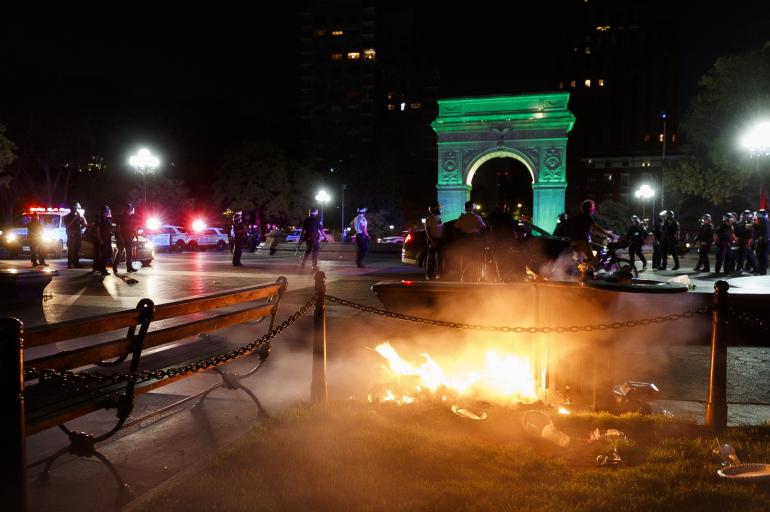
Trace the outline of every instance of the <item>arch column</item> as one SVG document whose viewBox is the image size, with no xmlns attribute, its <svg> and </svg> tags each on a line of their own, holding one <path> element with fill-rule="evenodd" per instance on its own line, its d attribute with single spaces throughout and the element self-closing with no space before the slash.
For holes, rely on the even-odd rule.
<svg viewBox="0 0 770 512">
<path fill-rule="evenodd" d="M 442 211 L 442 220 L 447 221 L 458 218 L 464 211 L 464 203 L 470 199 L 472 186 L 463 184 L 437 184 L 437 190 L 438 202 L 443 206 Z"/>
<path fill-rule="evenodd" d="M 562 183 L 537 183 L 533 184 L 533 223 L 550 233 L 554 231 L 557 216 L 564 211 L 567 182 Z"/>
</svg>

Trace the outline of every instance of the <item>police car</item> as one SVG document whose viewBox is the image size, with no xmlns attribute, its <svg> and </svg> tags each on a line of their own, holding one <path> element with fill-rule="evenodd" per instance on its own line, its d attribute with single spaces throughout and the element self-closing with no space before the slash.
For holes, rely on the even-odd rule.
<svg viewBox="0 0 770 512">
<path fill-rule="evenodd" d="M 28 230 L 27 226 L 32 218 L 37 213 L 40 217 L 40 221 L 43 226 L 43 240 L 45 254 L 52 254 L 56 258 L 61 258 L 66 250 L 67 235 L 63 220 L 64 216 L 70 212 L 70 208 L 42 207 L 29 207 L 22 214 L 22 227 L 14 227 L 4 230 L 1 242 L 11 258 L 29 250 Z M 80 213 L 83 217 L 85 212 L 81 209 Z"/>
<path fill-rule="evenodd" d="M 153 244 L 154 249 L 181 252 L 188 248 L 193 237 L 181 226 L 175 225 L 161 224 L 153 219 L 149 219 L 146 226 L 140 234 Z"/>
<path fill-rule="evenodd" d="M 215 249 L 222 252 L 228 245 L 228 235 L 223 229 L 214 227 L 204 227 L 195 231 L 193 238 L 189 242 L 187 247 L 191 250 L 195 250 L 197 247 L 203 250 L 210 249 Z"/>
</svg>

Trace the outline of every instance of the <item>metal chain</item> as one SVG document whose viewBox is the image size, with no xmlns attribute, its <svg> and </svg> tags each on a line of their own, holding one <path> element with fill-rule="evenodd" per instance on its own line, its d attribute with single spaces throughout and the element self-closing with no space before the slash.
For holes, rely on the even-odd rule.
<svg viewBox="0 0 770 512">
<path fill-rule="evenodd" d="M 770 331 L 770 324 L 767 320 L 756 317 L 748 314 L 748 313 L 734 309 L 735 308 L 729 308 L 729 312 L 731 316 L 755 328 L 762 329 L 760 330 Z"/>
<path fill-rule="evenodd" d="M 355 303 L 328 294 L 325 298 L 331 303 L 386 317 L 400 320 L 450 328 L 496 332 L 531 333 L 549 334 L 554 333 L 568 333 L 602 331 L 664 323 L 694 316 L 705 313 L 711 310 L 710 306 L 703 306 L 697 309 L 678 313 L 637 320 L 632 320 L 602 324 L 545 327 L 497 326 L 459 323 L 406 315 Z"/>
<path fill-rule="evenodd" d="M 90 382 L 104 383 L 109 382 L 117 383 L 130 381 L 136 383 L 152 380 L 160 380 L 180 375 L 189 375 L 221 365 L 243 356 L 251 354 L 265 347 L 270 348 L 270 341 L 293 324 L 309 310 L 318 300 L 318 296 L 314 295 L 311 299 L 283 322 L 261 337 L 236 349 L 185 365 L 163 369 L 109 374 L 101 372 L 90 371 L 74 372 L 66 370 L 59 370 L 30 368 L 24 370 L 25 379 L 38 379 L 42 381 L 56 381 L 60 383 L 74 385 Z"/>
</svg>

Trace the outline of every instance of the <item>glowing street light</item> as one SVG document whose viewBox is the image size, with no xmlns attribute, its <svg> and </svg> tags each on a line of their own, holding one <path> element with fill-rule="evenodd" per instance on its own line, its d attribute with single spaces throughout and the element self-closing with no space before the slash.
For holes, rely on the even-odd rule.
<svg viewBox="0 0 770 512">
<path fill-rule="evenodd" d="M 741 142 L 742 146 L 750 152 L 750 154 L 756 158 L 756 165 L 757 171 L 760 175 L 760 189 L 759 208 L 765 208 L 764 183 L 764 174 L 759 172 L 759 160 L 760 156 L 766 157 L 770 155 L 770 121 L 762 121 L 753 126 L 743 137 Z"/>
<path fill-rule="evenodd" d="M 320 220 L 323 225 L 324 213 L 324 208 L 325 204 L 331 200 L 331 196 L 323 189 L 316 194 L 315 199 L 317 201 L 321 204 L 321 216 Z"/>
<path fill-rule="evenodd" d="M 155 156 L 147 149 L 144 148 L 139 150 L 137 154 L 129 158 L 129 165 L 134 168 L 135 171 L 141 173 L 143 177 L 144 202 L 145 206 L 147 202 L 146 185 L 146 174 L 155 172 L 154 171 L 159 167 L 160 163 L 159 159 Z"/>
<path fill-rule="evenodd" d="M 642 207 L 643 209 L 642 214 L 642 218 L 645 219 L 645 209 L 646 201 L 651 198 L 655 196 L 655 192 L 648 184 L 643 184 L 634 194 L 636 198 L 640 199 L 642 202 Z"/>
</svg>

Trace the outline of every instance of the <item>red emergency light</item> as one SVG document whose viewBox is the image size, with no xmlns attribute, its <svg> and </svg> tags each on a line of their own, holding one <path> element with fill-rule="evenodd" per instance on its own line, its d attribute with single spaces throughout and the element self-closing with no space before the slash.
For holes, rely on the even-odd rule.
<svg viewBox="0 0 770 512">
<path fill-rule="evenodd" d="M 28 207 L 24 213 L 24 214 L 39 213 L 69 213 L 70 209 L 69 208 L 47 207 Z"/>
</svg>

